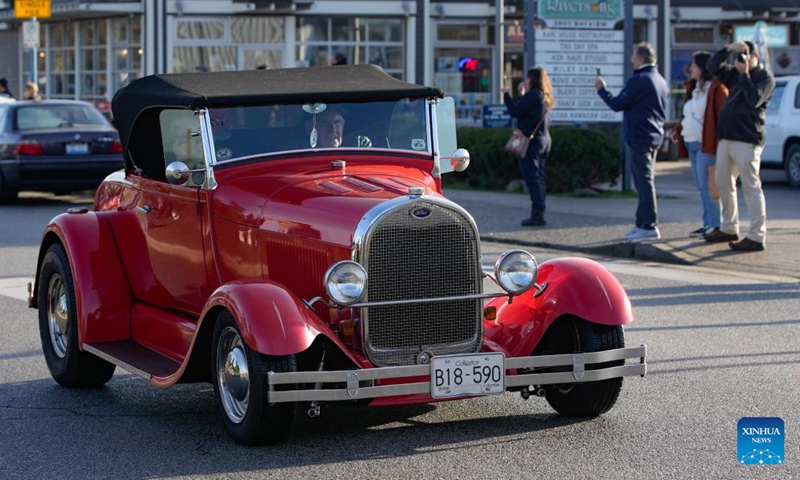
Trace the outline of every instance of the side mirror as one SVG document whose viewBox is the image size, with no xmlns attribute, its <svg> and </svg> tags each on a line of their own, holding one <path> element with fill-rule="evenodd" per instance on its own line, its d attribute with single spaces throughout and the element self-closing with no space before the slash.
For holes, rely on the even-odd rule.
<svg viewBox="0 0 800 480">
<path fill-rule="evenodd" d="M 192 173 L 205 173 L 205 169 L 189 169 L 187 165 L 184 162 L 176 161 L 169 164 L 166 168 L 165 176 L 169 183 L 175 185 L 184 185 L 190 178 Z"/>
<path fill-rule="evenodd" d="M 461 172 L 465 171 L 468 167 L 470 163 L 470 154 L 466 149 L 462 148 L 458 148 L 451 157 L 440 157 L 440 161 L 449 161 L 451 168 L 447 171 L 452 171 Z"/>
</svg>

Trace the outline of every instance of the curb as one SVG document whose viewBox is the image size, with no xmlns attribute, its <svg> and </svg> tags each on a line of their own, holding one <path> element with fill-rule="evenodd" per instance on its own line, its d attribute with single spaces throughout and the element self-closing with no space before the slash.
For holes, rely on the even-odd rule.
<svg viewBox="0 0 800 480">
<path fill-rule="evenodd" d="M 527 241 L 518 239 L 488 235 L 482 235 L 481 241 L 549 249 L 614 257 L 680 265 L 693 265 L 693 263 L 674 251 L 667 243 L 654 243 L 612 242 L 589 246 L 568 245 L 546 242 Z"/>
</svg>

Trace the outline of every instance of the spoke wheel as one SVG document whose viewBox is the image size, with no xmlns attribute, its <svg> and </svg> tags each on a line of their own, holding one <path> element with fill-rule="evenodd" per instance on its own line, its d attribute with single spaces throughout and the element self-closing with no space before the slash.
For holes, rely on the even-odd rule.
<svg viewBox="0 0 800 480">
<path fill-rule="evenodd" d="M 270 372 L 292 372 L 297 370 L 294 356 L 267 356 L 254 351 L 248 346 L 230 312 L 225 311 L 220 314 L 215 324 L 212 345 L 212 375 L 219 413 L 225 430 L 236 442 L 247 445 L 275 444 L 285 439 L 290 432 L 294 421 L 296 402 L 268 404 L 266 374 Z M 297 385 L 286 385 L 286 389 L 295 389 Z"/>
<path fill-rule="evenodd" d="M 74 283 L 68 257 L 62 244 L 53 244 L 47 251 L 42 261 L 38 282 L 41 286 L 38 293 L 39 327 L 43 353 L 52 377 L 60 384 L 67 387 L 94 387 L 103 385 L 111 379 L 115 369 L 114 365 L 91 354 L 80 350 L 78 343 L 79 336 Z"/>
</svg>

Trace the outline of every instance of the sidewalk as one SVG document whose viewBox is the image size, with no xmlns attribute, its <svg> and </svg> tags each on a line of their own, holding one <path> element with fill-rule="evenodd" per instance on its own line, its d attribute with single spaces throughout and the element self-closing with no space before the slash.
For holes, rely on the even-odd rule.
<svg viewBox="0 0 800 480">
<path fill-rule="evenodd" d="M 520 221 L 531 213 L 528 195 L 470 190 L 446 190 L 446 196 L 464 207 L 473 215 L 484 240 L 537 247 L 684 265 L 692 265 L 741 273 L 750 273 L 755 277 L 767 277 L 774 280 L 799 283 L 800 276 L 800 190 L 789 187 L 784 180 L 782 171 L 761 171 L 767 206 L 767 232 L 766 250 L 762 252 L 734 252 L 724 243 L 709 243 L 700 238 L 689 238 L 688 233 L 701 226 L 702 209 L 698 190 L 694 185 L 688 161 L 658 162 L 656 166 L 656 188 L 658 197 L 660 240 L 641 243 L 630 243 L 622 236 L 632 226 L 637 202 L 636 198 L 607 199 L 549 195 L 547 201 L 547 227 L 520 227 Z M 740 220 L 740 237 L 745 235 L 749 226 L 746 205 L 740 193 L 739 198 Z"/>
</svg>

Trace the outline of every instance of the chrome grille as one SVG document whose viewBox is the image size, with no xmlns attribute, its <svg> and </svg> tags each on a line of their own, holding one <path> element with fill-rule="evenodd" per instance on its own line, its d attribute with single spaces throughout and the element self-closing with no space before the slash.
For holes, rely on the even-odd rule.
<svg viewBox="0 0 800 480">
<path fill-rule="evenodd" d="M 368 287 L 366 301 L 388 301 L 456 296 L 481 293 L 482 283 L 477 234 L 470 219 L 459 211 L 428 201 L 420 200 L 411 202 L 385 215 L 368 235 L 364 264 L 368 274 Z M 425 350 L 437 355 L 478 351 L 482 342 L 482 300 L 461 300 L 409 305 L 397 305 L 365 308 L 362 314 L 366 335 L 366 353 L 372 362 L 382 366 L 415 364 L 417 353 Z M 420 209 L 428 209 L 431 213 L 425 218 L 417 218 L 411 213 Z"/>
</svg>

